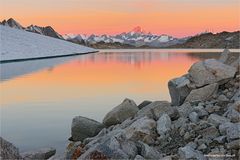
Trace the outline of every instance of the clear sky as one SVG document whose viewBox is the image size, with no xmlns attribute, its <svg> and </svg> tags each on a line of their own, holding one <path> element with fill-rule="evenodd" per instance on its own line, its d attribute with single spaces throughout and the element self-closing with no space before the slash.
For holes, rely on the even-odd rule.
<svg viewBox="0 0 240 160">
<path fill-rule="evenodd" d="M 6 19 L 12 17 L 25 26 L 32 24 L 43 26 L 50 25 L 54 27 L 61 34 L 69 33 L 96 34 L 115 34 L 130 30 L 136 26 L 140 26 L 147 31 L 158 34 L 168 34 L 179 37 L 191 35 L 208 30 L 215 32 L 226 31 L 234 31 L 240 29 L 240 0 L 0 0 L 0 19 Z"/>
</svg>

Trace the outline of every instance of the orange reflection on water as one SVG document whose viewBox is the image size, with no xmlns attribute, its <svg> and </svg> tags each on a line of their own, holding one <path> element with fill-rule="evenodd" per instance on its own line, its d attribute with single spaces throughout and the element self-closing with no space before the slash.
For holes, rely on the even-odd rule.
<svg viewBox="0 0 240 160">
<path fill-rule="evenodd" d="M 167 84 L 168 80 L 182 75 L 186 73 L 192 63 L 197 60 L 184 54 L 175 54 L 165 57 L 161 55 L 152 56 L 152 53 L 146 53 L 142 54 L 138 53 L 132 53 L 132 55 L 118 53 L 110 54 L 100 53 L 102 54 L 87 55 L 85 59 L 75 59 L 69 62 L 46 69 L 7 81 L 2 83 L 1 87 L 2 93 L 2 106 L 12 104 L 41 102 L 60 102 L 73 99 L 99 99 L 99 97 L 111 98 L 117 96 L 124 98 L 130 96 L 137 97 L 137 102 L 140 103 L 140 99 L 157 99 L 159 100 L 164 99 L 169 100 Z"/>
</svg>

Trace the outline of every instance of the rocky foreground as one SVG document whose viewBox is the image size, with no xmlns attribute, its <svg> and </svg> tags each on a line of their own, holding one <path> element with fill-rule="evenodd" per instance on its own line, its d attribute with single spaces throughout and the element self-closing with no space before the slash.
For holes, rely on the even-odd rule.
<svg viewBox="0 0 240 160">
<path fill-rule="evenodd" d="M 137 106 L 133 100 L 126 99 L 119 105 L 111 110 L 104 118 L 102 123 L 80 116 L 74 118 L 72 124 L 70 142 L 63 157 L 52 156 L 50 159 L 129 159 L 139 160 L 144 159 L 162 159 L 166 160 L 177 159 L 198 159 L 202 160 L 209 159 L 239 159 L 240 154 L 239 150 L 240 142 L 240 92 L 239 88 L 240 74 L 239 76 L 240 62 L 239 55 L 233 54 L 226 49 L 218 60 L 210 59 L 198 62 L 192 65 L 187 74 L 169 81 L 168 86 L 172 101 L 171 103 L 166 101 L 154 101 L 156 102 L 145 101 Z M 1 157 L 4 159 L 14 155 L 16 159 L 31 159 L 30 154 L 27 157 L 17 152 L 16 148 L 12 148 L 6 152 L 5 145 L 1 150 Z"/>
</svg>

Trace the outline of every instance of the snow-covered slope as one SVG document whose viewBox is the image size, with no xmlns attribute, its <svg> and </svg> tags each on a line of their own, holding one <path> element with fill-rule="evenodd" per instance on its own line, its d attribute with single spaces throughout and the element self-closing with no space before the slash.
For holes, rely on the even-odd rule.
<svg viewBox="0 0 240 160">
<path fill-rule="evenodd" d="M 24 59 L 31 59 L 48 57 L 67 56 L 67 55 L 82 54 L 94 52 L 96 52 L 96 50 L 88 47 L 86 47 L 69 42 L 62 40 L 46 36 L 33 33 L 22 30 L 12 28 L 5 26 L 0 25 L 0 56 L 1 54 L 0 60 L 3 61 L 15 60 Z"/>
</svg>

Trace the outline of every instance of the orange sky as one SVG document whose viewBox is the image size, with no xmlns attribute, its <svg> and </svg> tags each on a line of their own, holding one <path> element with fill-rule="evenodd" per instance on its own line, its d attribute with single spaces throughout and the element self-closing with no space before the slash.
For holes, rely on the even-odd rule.
<svg viewBox="0 0 240 160">
<path fill-rule="evenodd" d="M 208 30 L 215 32 L 228 31 L 233 31 L 238 30 L 240 23 L 240 0 L 20 0 L 0 0 L 1 5 L 0 6 L 1 11 L 0 18 L 5 19 L 11 17 L 15 19 L 25 26 L 32 24 L 43 26 L 49 25 L 53 26 L 56 30 L 62 34 L 68 33 L 95 34 L 115 34 L 130 30 L 136 26 L 140 26 L 147 31 L 159 34 L 168 34 L 179 37 L 191 35 Z"/>
</svg>

